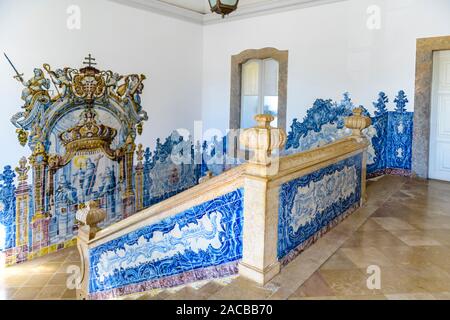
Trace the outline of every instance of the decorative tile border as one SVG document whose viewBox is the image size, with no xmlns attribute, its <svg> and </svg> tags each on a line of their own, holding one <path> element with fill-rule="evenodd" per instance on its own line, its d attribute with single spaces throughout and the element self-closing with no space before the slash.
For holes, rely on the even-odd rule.
<svg viewBox="0 0 450 320">
<path fill-rule="evenodd" d="M 230 263 L 188 271 L 184 273 L 160 279 L 142 282 L 137 284 L 133 284 L 114 289 L 107 291 L 90 294 L 88 299 L 99 300 L 110 299 L 137 293 L 144 292 L 157 289 L 170 288 L 188 284 L 194 282 L 215 279 L 222 278 L 238 274 L 238 265 L 239 261 L 235 261 Z"/>
<path fill-rule="evenodd" d="M 412 171 L 407 169 L 396 169 L 386 168 L 388 169 L 384 169 L 380 170 L 370 173 L 367 174 L 367 179 L 372 179 L 380 176 L 387 175 L 393 175 L 407 177 L 412 177 L 413 175 Z"/>
</svg>

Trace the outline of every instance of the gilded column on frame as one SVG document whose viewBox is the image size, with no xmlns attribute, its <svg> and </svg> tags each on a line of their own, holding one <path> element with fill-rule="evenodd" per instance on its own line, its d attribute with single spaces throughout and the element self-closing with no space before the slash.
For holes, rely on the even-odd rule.
<svg viewBox="0 0 450 320">
<path fill-rule="evenodd" d="M 30 189 L 28 183 L 28 173 L 30 168 L 27 164 L 27 159 L 23 156 L 19 162 L 19 166 L 15 170 L 18 175 L 18 186 L 16 190 L 16 243 L 15 245 L 18 251 L 16 258 L 16 262 L 25 261 L 30 250 L 29 246 L 28 235 L 29 226 L 28 223 L 29 219 L 30 195 Z"/>
<path fill-rule="evenodd" d="M 142 144 L 139 144 L 136 152 L 137 158 L 137 164 L 135 168 L 135 187 L 136 193 L 135 197 L 136 205 L 136 211 L 138 211 L 142 210 L 144 206 L 143 191 L 143 171 L 144 167 L 143 164 L 144 152 Z"/>
<path fill-rule="evenodd" d="M 125 181 L 125 191 L 123 199 L 124 214 L 124 218 L 128 217 L 135 213 L 135 194 L 133 186 L 133 165 L 134 153 L 136 149 L 136 146 L 133 138 L 130 134 L 127 138 L 125 145 L 124 156 Z"/>
</svg>

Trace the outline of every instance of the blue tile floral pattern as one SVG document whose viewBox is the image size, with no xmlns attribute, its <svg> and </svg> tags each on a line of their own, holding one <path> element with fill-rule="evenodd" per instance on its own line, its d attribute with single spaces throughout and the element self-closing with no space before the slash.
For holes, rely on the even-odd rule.
<svg viewBox="0 0 450 320">
<path fill-rule="evenodd" d="M 280 188 L 280 194 L 278 238 L 278 258 L 281 259 L 293 250 L 304 243 L 329 225 L 334 220 L 360 202 L 361 193 L 362 153 L 307 175 L 283 184 Z"/>
<path fill-rule="evenodd" d="M 411 170 L 412 164 L 412 149 L 413 127 L 413 118 L 414 114 L 412 112 L 398 113 L 389 113 L 388 134 L 386 144 L 387 153 L 386 168 Z"/>
<path fill-rule="evenodd" d="M 242 258 L 243 195 L 243 190 L 239 189 L 187 210 L 176 215 L 140 229 L 94 248 L 90 252 L 90 294 L 117 288 L 142 282 L 171 276 L 192 270 L 225 264 Z"/>
<path fill-rule="evenodd" d="M 15 216 L 16 202 L 15 191 L 16 189 L 14 183 L 15 174 L 11 167 L 12 166 L 5 166 L 4 170 L 0 175 L 0 226 L 1 230 L 0 247 L 0 251 L 13 247 L 14 247 L 15 243 Z"/>
<path fill-rule="evenodd" d="M 285 153 L 291 153 L 304 151 L 330 143 L 352 133 L 344 127 L 344 119 L 352 114 L 354 106 L 351 100 L 349 93 L 344 93 L 343 100 L 339 103 L 334 103 L 330 100 L 317 99 L 307 113 L 307 114 L 301 123 L 295 118 L 288 134 Z"/>
</svg>

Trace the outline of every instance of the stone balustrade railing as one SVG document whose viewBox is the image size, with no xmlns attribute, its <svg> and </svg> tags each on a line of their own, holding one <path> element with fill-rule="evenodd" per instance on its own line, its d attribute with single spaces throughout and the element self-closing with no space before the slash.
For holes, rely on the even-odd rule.
<svg viewBox="0 0 450 320">
<path fill-rule="evenodd" d="M 99 299 L 114 297 L 157 288 L 171 287 L 189 282 L 236 274 L 264 284 L 278 274 L 281 268 L 315 239 L 360 206 L 365 198 L 367 141 L 360 132 L 371 123 L 355 109 L 354 115 L 345 122 L 354 134 L 327 145 L 304 152 L 280 157 L 277 151 L 282 148 L 286 140 L 285 131 L 269 126 L 273 118 L 267 115 L 257 115 L 258 125 L 244 131 L 239 140 L 251 151 L 251 159 L 246 163 L 214 177 L 208 176 L 198 185 L 171 198 L 161 202 L 102 230 L 96 227 L 101 218 L 101 213 L 92 205 L 79 215 L 84 225 L 77 239 L 83 266 L 82 282 L 77 294 L 79 298 Z"/>
</svg>

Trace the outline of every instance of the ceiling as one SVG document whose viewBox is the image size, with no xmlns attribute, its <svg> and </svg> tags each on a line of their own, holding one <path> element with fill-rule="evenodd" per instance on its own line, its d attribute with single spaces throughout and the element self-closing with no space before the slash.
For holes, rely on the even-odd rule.
<svg viewBox="0 0 450 320">
<path fill-rule="evenodd" d="M 110 1 L 133 7 L 166 15 L 200 24 L 204 24 L 221 23 L 249 17 L 277 12 L 302 8 L 343 1 L 348 0 L 239 0 L 238 9 L 227 17 L 226 19 L 222 19 L 219 15 L 211 13 L 208 0 L 110 0 Z"/>
<path fill-rule="evenodd" d="M 210 9 L 209 5 L 208 0 L 159 0 L 160 2 L 164 2 L 170 4 L 186 9 L 200 13 L 205 14 L 210 13 Z M 240 0 L 239 5 L 240 7 L 249 5 L 260 4 L 266 2 L 274 2 L 273 0 Z M 275 2 L 281 2 L 284 0 L 276 0 Z"/>
</svg>

